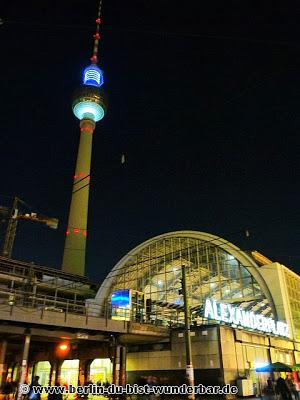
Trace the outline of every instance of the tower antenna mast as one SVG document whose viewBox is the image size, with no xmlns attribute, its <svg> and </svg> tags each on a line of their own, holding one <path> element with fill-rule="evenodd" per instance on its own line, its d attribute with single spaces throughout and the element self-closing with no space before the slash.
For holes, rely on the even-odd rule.
<svg viewBox="0 0 300 400">
<path fill-rule="evenodd" d="M 96 31 L 94 35 L 94 41 L 93 54 L 91 58 L 91 60 L 93 64 L 97 64 L 98 62 L 99 47 L 100 35 L 101 16 L 102 6 L 102 0 L 100 0 L 99 3 L 98 13 L 96 21 Z"/>
</svg>

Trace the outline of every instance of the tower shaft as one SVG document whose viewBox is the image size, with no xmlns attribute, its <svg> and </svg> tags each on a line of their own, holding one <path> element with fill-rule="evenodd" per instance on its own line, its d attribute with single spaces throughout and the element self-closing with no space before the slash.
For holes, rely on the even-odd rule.
<svg viewBox="0 0 300 400">
<path fill-rule="evenodd" d="M 87 229 L 88 211 L 89 192 L 90 172 L 93 134 L 95 127 L 95 122 L 90 119 L 82 119 L 80 122 L 80 140 L 75 171 L 72 195 L 65 244 L 63 258 L 63 263 L 62 270 L 66 272 L 72 273 L 84 276 L 85 272 L 85 262 Z"/>
<path fill-rule="evenodd" d="M 85 262 L 87 231 L 88 213 L 89 191 L 90 172 L 93 134 L 96 122 L 100 121 L 104 117 L 106 110 L 106 103 L 104 94 L 101 88 L 103 81 L 103 71 L 97 66 L 98 56 L 98 50 L 100 37 L 101 11 L 102 0 L 99 0 L 98 16 L 96 20 L 96 31 L 94 35 L 94 47 L 90 65 L 84 69 L 83 74 L 82 84 L 76 91 L 73 96 L 72 107 L 74 115 L 80 120 L 80 140 L 75 171 L 72 195 L 63 258 L 62 270 L 67 272 L 85 276 Z"/>
</svg>

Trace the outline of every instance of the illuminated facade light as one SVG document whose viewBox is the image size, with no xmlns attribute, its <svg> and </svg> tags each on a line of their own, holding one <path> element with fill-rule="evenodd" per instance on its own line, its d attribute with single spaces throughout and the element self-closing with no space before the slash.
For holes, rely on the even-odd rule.
<svg viewBox="0 0 300 400">
<path fill-rule="evenodd" d="M 100 121 L 104 116 L 105 112 L 103 107 L 99 104 L 95 102 L 91 101 L 81 101 L 73 106 L 73 111 L 75 115 L 79 120 L 86 119 L 90 119 L 94 121 L 95 122 Z"/>
<path fill-rule="evenodd" d="M 83 84 L 86 85 L 98 87 L 102 86 L 104 82 L 102 70 L 95 65 L 91 65 L 86 68 L 85 69 L 83 75 Z"/>
</svg>

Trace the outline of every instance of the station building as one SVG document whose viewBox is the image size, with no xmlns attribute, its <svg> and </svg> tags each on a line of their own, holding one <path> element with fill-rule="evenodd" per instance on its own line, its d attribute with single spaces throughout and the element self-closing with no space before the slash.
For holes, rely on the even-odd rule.
<svg viewBox="0 0 300 400">
<path fill-rule="evenodd" d="M 126 369 L 129 382 L 137 381 L 141 376 L 153 375 L 173 383 L 185 380 L 185 370 L 184 321 L 181 276 L 181 268 L 185 265 L 192 324 L 192 349 L 196 383 L 214 383 L 218 382 L 231 383 L 240 377 L 248 377 L 259 384 L 256 368 L 265 364 L 278 361 L 292 366 L 300 361 L 300 277 L 294 272 L 278 262 L 273 262 L 256 251 L 246 252 L 224 239 L 207 233 L 192 231 L 177 231 L 155 237 L 139 245 L 122 258 L 108 275 L 98 291 L 95 301 L 98 305 L 111 300 L 112 318 L 133 320 L 145 323 L 170 327 L 170 338 L 159 343 L 128 344 Z"/>
</svg>

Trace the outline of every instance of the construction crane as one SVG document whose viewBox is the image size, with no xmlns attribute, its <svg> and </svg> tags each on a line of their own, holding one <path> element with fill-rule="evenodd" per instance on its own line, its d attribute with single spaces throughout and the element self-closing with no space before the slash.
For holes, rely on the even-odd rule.
<svg viewBox="0 0 300 400">
<path fill-rule="evenodd" d="M 17 197 L 14 197 L 12 208 L 10 210 L 9 208 L 0 206 L 0 211 L 2 218 L 4 217 L 8 221 L 2 250 L 1 255 L 11 259 L 13 247 L 16 235 L 18 221 L 21 220 L 40 223 L 45 225 L 52 229 L 57 229 L 58 225 L 58 219 L 45 216 L 41 214 L 30 212 L 32 213 L 22 213 L 20 210 L 20 205 L 25 205 L 27 204 Z"/>
</svg>

